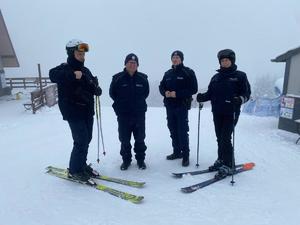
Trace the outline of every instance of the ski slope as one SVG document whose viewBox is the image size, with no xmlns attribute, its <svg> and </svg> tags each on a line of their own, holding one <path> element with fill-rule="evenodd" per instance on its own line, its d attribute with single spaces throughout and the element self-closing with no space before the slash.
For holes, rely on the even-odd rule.
<svg viewBox="0 0 300 225">
<path fill-rule="evenodd" d="M 45 167 L 50 165 L 62 167 L 67 167 L 72 146 L 71 136 L 67 123 L 63 121 L 57 106 L 50 108 L 45 107 L 35 115 L 24 109 L 23 104 L 28 98 L 24 95 L 20 101 L 10 99 L 13 97 L 0 97 L 0 175 L 1 179 L 0 192 L 0 225 L 153 225 L 185 225 L 221 225 L 300 225 L 300 145 L 294 145 L 298 135 L 276 129 L 278 119 L 255 117 L 242 114 L 236 129 L 236 163 L 255 161 L 256 165 L 253 170 L 235 176 L 235 185 L 231 187 L 229 178 L 190 194 L 180 193 L 180 188 L 203 181 L 213 176 L 213 174 L 205 174 L 197 176 L 186 176 L 181 179 L 176 179 L 171 176 L 171 172 L 179 172 L 196 169 L 197 123 L 198 113 L 197 109 L 192 109 L 189 114 L 190 130 L 191 164 L 188 168 L 182 168 L 180 160 L 170 161 L 165 160 L 165 156 L 171 152 L 171 142 L 166 124 L 165 108 L 149 108 L 146 117 L 146 143 L 148 147 L 146 158 L 147 170 L 138 170 L 135 160 L 128 171 L 120 171 L 121 158 L 119 154 L 119 146 L 116 117 L 111 107 L 102 107 L 102 119 L 107 156 L 100 155 L 100 164 L 96 164 L 97 154 L 97 135 L 96 122 L 94 126 L 94 138 L 91 143 L 88 159 L 102 174 L 126 179 L 146 182 L 145 188 L 139 189 L 102 181 L 105 185 L 145 197 L 142 203 L 137 205 L 85 186 L 60 179 L 45 174 Z M 200 138 L 200 169 L 206 169 L 216 158 L 216 144 L 211 112 L 208 106 L 201 111 Z"/>
</svg>

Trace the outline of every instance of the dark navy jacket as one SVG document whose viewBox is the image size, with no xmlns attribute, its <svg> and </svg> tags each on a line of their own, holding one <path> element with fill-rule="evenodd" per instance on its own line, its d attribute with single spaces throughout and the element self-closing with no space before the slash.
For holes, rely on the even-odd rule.
<svg viewBox="0 0 300 225">
<path fill-rule="evenodd" d="M 149 84 L 147 79 L 147 75 L 137 71 L 132 77 L 127 72 L 125 68 L 123 71 L 119 73 L 114 75 L 111 82 L 110 87 L 109 93 L 114 102 L 112 106 L 113 106 L 116 115 L 142 115 L 146 112 L 147 108 L 146 99 L 149 94 Z"/>
<path fill-rule="evenodd" d="M 193 70 L 187 67 L 186 67 L 182 64 L 179 65 L 175 67 L 174 67 L 166 72 L 161 82 L 160 83 L 159 89 L 162 96 L 164 96 L 164 103 L 166 107 L 171 106 L 184 106 L 188 103 L 186 102 L 191 98 L 193 94 L 197 93 L 198 87 L 197 80 L 195 74 Z M 166 98 L 165 96 L 165 92 L 168 91 L 175 91 L 176 93 L 176 98 Z"/>
<path fill-rule="evenodd" d="M 212 112 L 222 114 L 233 114 L 234 111 L 239 113 L 241 105 L 235 106 L 232 103 L 232 99 L 235 97 L 240 97 L 243 103 L 249 100 L 251 94 L 251 90 L 250 85 L 247 78 L 246 73 L 237 70 L 237 66 L 233 64 L 233 66 L 227 69 L 222 68 L 218 70 L 217 69 L 218 73 L 213 76 L 208 87 L 208 91 L 201 96 L 201 101 L 206 101 L 211 100 L 212 108 Z"/>
<path fill-rule="evenodd" d="M 49 72 L 50 79 L 53 83 L 57 83 L 58 89 L 58 104 L 64 120 L 68 120 L 72 121 L 80 119 L 85 119 L 94 115 L 94 96 L 96 87 L 93 81 L 95 79 L 87 67 L 82 67 L 81 70 L 83 74 L 82 78 L 78 80 L 75 76 L 74 71 L 68 63 L 64 63 L 52 69 Z"/>
</svg>

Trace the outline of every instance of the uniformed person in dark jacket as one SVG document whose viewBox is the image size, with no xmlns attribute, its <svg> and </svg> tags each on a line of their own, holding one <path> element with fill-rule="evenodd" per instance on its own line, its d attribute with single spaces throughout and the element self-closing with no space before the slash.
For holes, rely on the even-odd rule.
<svg viewBox="0 0 300 225">
<path fill-rule="evenodd" d="M 242 104 L 249 100 L 250 94 L 251 94 L 250 85 L 244 72 L 237 70 L 237 67 L 235 63 L 235 53 L 229 49 L 224 49 L 219 52 L 217 56 L 220 64 L 220 69 L 217 70 L 218 73 L 213 76 L 208 87 L 208 92 L 201 94 L 200 92 L 197 96 L 197 101 L 200 102 L 211 101 L 213 117 L 218 146 L 218 158 L 215 162 L 209 169 L 212 171 L 218 170 L 217 177 L 223 177 L 232 174 L 235 164 L 233 154 L 233 147 L 231 142 L 231 138 L 234 127 L 237 123 L 240 113 L 240 108 Z"/>
<path fill-rule="evenodd" d="M 146 169 L 145 158 L 146 145 L 144 141 L 145 137 L 145 115 L 147 108 L 146 99 L 149 94 L 149 86 L 147 78 L 147 75 L 137 71 L 139 64 L 138 57 L 132 53 L 127 55 L 124 62 L 125 66 L 124 70 L 113 76 L 109 92 L 110 96 L 113 100 L 113 108 L 117 116 L 118 124 L 119 139 L 121 143 L 121 148 L 120 152 L 123 162 L 120 167 L 121 170 L 127 170 L 131 164 L 132 158 L 131 148 L 132 148 L 130 141 L 132 133 L 135 140 L 134 147 L 135 157 L 139 169 Z"/>
<path fill-rule="evenodd" d="M 73 138 L 73 148 L 70 159 L 69 166 L 69 176 L 83 181 L 87 181 L 92 176 L 96 175 L 98 173 L 86 164 L 89 144 L 92 138 L 94 107 L 94 95 L 100 96 L 102 92 L 101 88 L 99 87 L 97 77 L 93 76 L 89 69 L 84 66 L 85 54 L 89 49 L 88 45 L 79 40 L 73 39 L 67 43 L 66 48 L 68 56 L 67 63 L 64 63 L 50 70 L 49 75 L 51 81 L 57 83 L 58 91 L 58 105 L 64 120 L 68 122 Z"/>
<path fill-rule="evenodd" d="M 183 64 L 184 56 L 181 51 L 174 51 L 171 56 L 172 64 L 172 68 L 165 73 L 163 78 L 160 84 L 159 89 L 162 96 L 164 96 L 164 104 L 166 108 L 167 116 L 167 124 L 170 131 L 170 136 L 172 140 L 173 153 L 167 156 L 167 160 L 172 160 L 182 158 L 182 166 L 189 166 L 189 140 L 188 133 L 189 129 L 188 122 L 188 111 L 191 107 L 192 95 L 197 93 L 198 87 L 197 80 L 194 71 Z"/>
</svg>

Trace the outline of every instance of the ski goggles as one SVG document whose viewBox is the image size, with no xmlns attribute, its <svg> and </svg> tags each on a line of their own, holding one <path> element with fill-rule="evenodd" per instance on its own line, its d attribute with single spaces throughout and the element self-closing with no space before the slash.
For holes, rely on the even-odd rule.
<svg viewBox="0 0 300 225">
<path fill-rule="evenodd" d="M 89 45 L 85 43 L 80 43 L 82 44 L 77 45 L 77 49 L 76 50 L 83 52 L 88 52 L 89 50 Z"/>
</svg>

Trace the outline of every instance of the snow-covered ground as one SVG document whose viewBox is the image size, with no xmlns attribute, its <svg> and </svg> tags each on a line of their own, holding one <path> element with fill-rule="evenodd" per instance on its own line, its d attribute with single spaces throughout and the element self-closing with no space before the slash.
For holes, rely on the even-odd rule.
<svg viewBox="0 0 300 225">
<path fill-rule="evenodd" d="M 26 98 L 25 94 L 21 100 L 8 100 L 12 97 L 0 98 L 0 211 L 0 225 L 151 225 L 182 225 L 186 224 L 209 225 L 300 225 L 300 145 L 294 145 L 298 135 L 277 130 L 277 119 L 254 117 L 242 114 L 236 130 L 236 163 L 253 161 L 257 164 L 254 170 L 235 176 L 236 183 L 232 188 L 229 178 L 213 185 L 190 194 L 180 192 L 181 187 L 200 182 L 212 176 L 212 174 L 193 176 L 187 176 L 182 179 L 174 179 L 170 173 L 195 169 L 197 138 L 197 109 L 192 109 L 189 114 L 190 128 L 191 165 L 187 168 L 181 167 L 181 161 L 166 161 L 165 156 L 171 152 L 171 143 L 166 124 L 166 117 L 164 108 L 149 108 L 147 115 L 147 152 L 146 161 L 148 168 L 144 171 L 138 170 L 135 161 L 128 171 L 120 171 L 121 158 L 119 154 L 119 145 L 116 118 L 111 107 L 102 107 L 102 119 L 107 156 L 101 155 L 100 164 L 96 164 L 97 154 L 97 142 L 95 137 L 91 144 L 88 158 L 101 173 L 115 177 L 146 182 L 146 186 L 142 190 L 106 182 L 102 183 L 115 188 L 145 196 L 143 203 L 136 205 L 94 189 L 47 175 L 44 168 L 49 165 L 67 167 L 72 144 L 70 132 L 66 122 L 62 120 L 57 106 L 50 108 L 45 107 L 35 115 L 25 110 L 22 104 Z M 200 169 L 208 167 L 216 158 L 216 143 L 211 113 L 209 108 L 204 108 L 201 114 L 200 159 Z M 93 136 L 97 135 L 96 123 Z"/>
</svg>

